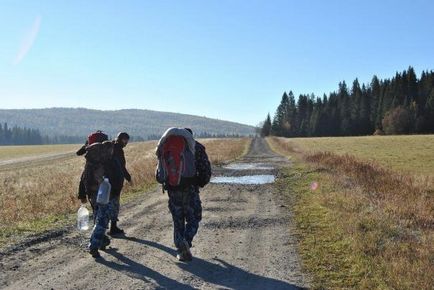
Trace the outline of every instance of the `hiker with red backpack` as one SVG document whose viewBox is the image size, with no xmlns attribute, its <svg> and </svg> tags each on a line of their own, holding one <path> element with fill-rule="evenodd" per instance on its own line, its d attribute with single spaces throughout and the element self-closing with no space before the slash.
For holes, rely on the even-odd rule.
<svg viewBox="0 0 434 290">
<path fill-rule="evenodd" d="M 99 145 L 108 140 L 108 135 L 99 130 L 89 135 L 85 143 L 76 153 L 79 156 L 85 155 L 86 162 L 85 167 L 80 179 L 80 183 L 79 187 L 78 198 L 84 203 L 89 201 L 93 210 L 95 210 L 95 202 L 96 198 L 95 193 L 97 192 L 99 184 L 101 181 L 100 173 L 98 172 L 104 171 L 104 165 L 107 161 L 108 156 L 102 156 L 102 151 Z"/>
<path fill-rule="evenodd" d="M 174 243 L 178 251 L 177 258 L 181 261 L 192 261 L 191 247 L 193 239 L 197 232 L 202 218 L 202 211 L 201 202 L 199 194 L 199 187 L 203 187 L 210 181 L 211 175 L 211 166 L 204 146 L 194 139 L 192 130 L 188 128 L 170 128 L 162 136 L 158 144 L 156 152 L 158 159 L 156 174 L 157 181 L 163 185 L 163 191 L 168 190 L 169 200 L 169 209 L 172 215 L 174 227 Z"/>
<path fill-rule="evenodd" d="M 113 158 L 114 146 L 113 142 L 108 141 L 108 136 L 100 131 L 98 131 L 88 136 L 87 144 L 84 147 L 86 163 L 81 178 L 78 197 L 83 204 L 89 201 L 93 210 L 94 223 L 95 225 L 92 232 L 89 245 L 89 253 L 95 258 L 101 257 L 98 251 L 100 249 L 104 250 L 110 243 L 110 239 L 105 234 L 108 224 L 110 220 L 113 206 L 112 202 L 100 203 L 98 201 L 97 194 L 102 183 L 109 184 L 108 188 L 111 188 L 110 181 L 120 179 L 119 175 L 121 170 Z M 79 149 L 78 153 L 83 153 Z"/>
</svg>

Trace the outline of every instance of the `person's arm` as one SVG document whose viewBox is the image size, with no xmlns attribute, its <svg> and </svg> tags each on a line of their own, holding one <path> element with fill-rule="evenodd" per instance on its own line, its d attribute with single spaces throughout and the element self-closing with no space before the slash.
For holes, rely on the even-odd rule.
<svg viewBox="0 0 434 290">
<path fill-rule="evenodd" d="M 86 147 L 84 144 L 76 153 L 77 156 L 81 156 L 85 154 L 86 152 Z"/>
<path fill-rule="evenodd" d="M 126 167 L 126 160 L 125 155 L 123 150 L 121 150 L 120 155 L 120 161 L 124 178 L 129 182 L 131 182 L 132 179 L 131 176 Z"/>
<path fill-rule="evenodd" d="M 86 203 L 87 201 L 87 197 L 84 184 L 84 182 L 81 178 L 79 185 L 78 199 L 83 203 Z"/>
<path fill-rule="evenodd" d="M 85 154 L 86 152 L 86 148 L 88 144 L 88 141 L 85 142 L 85 143 L 76 153 L 77 156 L 81 156 Z"/>
</svg>

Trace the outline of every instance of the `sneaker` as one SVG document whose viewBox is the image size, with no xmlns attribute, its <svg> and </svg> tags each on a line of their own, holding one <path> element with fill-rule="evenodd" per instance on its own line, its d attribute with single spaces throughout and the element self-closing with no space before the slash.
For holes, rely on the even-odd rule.
<svg viewBox="0 0 434 290">
<path fill-rule="evenodd" d="M 102 241 L 102 244 L 100 248 L 100 250 L 106 250 L 106 247 L 109 246 L 111 241 L 110 240 L 105 234 Z"/>
<path fill-rule="evenodd" d="M 89 249 L 89 252 L 93 258 L 100 258 L 101 256 L 99 253 L 98 249 L 94 248 L 95 249 Z"/>
<path fill-rule="evenodd" d="M 181 243 L 177 257 L 178 260 L 181 261 L 192 261 L 192 256 L 189 245 L 187 241 L 183 240 Z"/>
</svg>

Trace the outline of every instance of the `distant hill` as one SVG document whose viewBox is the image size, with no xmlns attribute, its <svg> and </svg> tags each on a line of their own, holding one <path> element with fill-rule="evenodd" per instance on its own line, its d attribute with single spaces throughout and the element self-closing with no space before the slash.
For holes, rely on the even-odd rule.
<svg viewBox="0 0 434 290">
<path fill-rule="evenodd" d="M 145 138 L 161 134 L 169 127 L 175 126 L 192 128 L 197 134 L 206 133 L 221 135 L 247 135 L 255 133 L 252 126 L 231 122 L 185 114 L 133 109 L 110 111 L 95 110 L 80 108 L 49 108 L 45 109 L 0 109 L 0 123 L 7 122 L 10 127 L 16 125 L 22 127 L 39 129 L 43 135 L 54 136 L 62 135 L 69 136 L 86 136 L 92 131 L 100 129 L 114 137 L 118 131 L 128 131 L 130 135 Z"/>
</svg>

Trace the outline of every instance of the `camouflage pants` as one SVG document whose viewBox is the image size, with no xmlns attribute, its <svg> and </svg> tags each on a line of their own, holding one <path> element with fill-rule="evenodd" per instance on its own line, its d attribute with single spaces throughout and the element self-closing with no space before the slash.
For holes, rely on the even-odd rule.
<svg viewBox="0 0 434 290">
<path fill-rule="evenodd" d="M 96 193 L 89 195 L 88 198 L 90 204 L 92 209 L 93 215 L 93 220 L 95 224 L 96 216 L 96 210 L 97 206 L 96 199 Z"/>
<path fill-rule="evenodd" d="M 105 235 L 106 230 L 111 217 L 112 208 L 112 204 L 110 201 L 107 205 L 97 204 L 95 205 L 94 214 L 94 220 L 95 224 L 91 235 L 89 249 L 99 249 L 102 245 Z"/>
<path fill-rule="evenodd" d="M 110 202 L 112 206 L 111 213 L 111 221 L 114 222 L 118 221 L 118 219 L 120 208 L 120 195 L 116 195 L 111 197 Z"/>
<path fill-rule="evenodd" d="M 110 213 L 110 217 L 111 221 L 118 221 L 118 217 L 120 209 L 120 195 L 115 195 L 110 198 L 111 208 Z M 95 224 L 96 222 L 96 210 L 97 206 L 96 199 L 96 194 L 91 194 L 93 195 L 89 196 L 89 201 L 91 205 L 93 212 L 93 218 Z"/>
<path fill-rule="evenodd" d="M 189 244 L 191 246 L 193 239 L 198 230 L 199 224 L 202 218 L 202 210 L 198 187 L 194 186 L 191 186 L 185 190 L 169 190 L 169 209 L 172 215 L 174 227 L 174 243 L 177 248 L 179 248 L 183 240 L 186 240 Z"/>
</svg>

